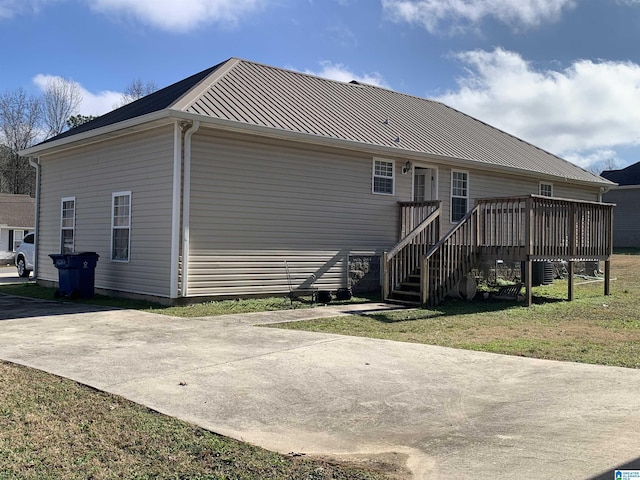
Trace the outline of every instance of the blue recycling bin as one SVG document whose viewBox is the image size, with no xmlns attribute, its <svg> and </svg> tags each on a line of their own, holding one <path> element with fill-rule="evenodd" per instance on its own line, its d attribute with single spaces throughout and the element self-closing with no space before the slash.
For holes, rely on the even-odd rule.
<svg viewBox="0 0 640 480">
<path fill-rule="evenodd" d="M 52 254 L 49 255 L 58 271 L 59 275 L 59 289 L 53 294 L 57 298 L 64 296 L 71 299 L 84 298 L 92 298 L 95 294 L 94 290 L 95 282 L 95 269 L 99 256 L 96 252 L 82 252 L 80 253 Z"/>
</svg>

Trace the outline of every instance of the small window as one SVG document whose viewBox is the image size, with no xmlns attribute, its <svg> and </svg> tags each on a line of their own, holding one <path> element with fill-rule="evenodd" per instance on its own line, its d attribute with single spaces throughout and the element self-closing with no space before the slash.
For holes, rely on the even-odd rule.
<svg viewBox="0 0 640 480">
<path fill-rule="evenodd" d="M 374 159 L 373 164 L 373 170 L 372 189 L 373 193 L 379 194 L 394 195 L 394 161 L 389 161 Z"/>
<path fill-rule="evenodd" d="M 540 182 L 539 187 L 539 194 L 542 196 L 553 197 L 553 185 L 550 183 Z"/>
<path fill-rule="evenodd" d="M 13 246 L 13 251 L 15 252 L 24 240 L 24 237 L 27 232 L 23 230 L 16 230 L 14 231 L 10 230 L 9 233 L 9 243 L 14 245 Z"/>
<path fill-rule="evenodd" d="M 112 230 L 111 253 L 111 260 L 118 262 L 128 262 L 130 259 L 130 237 L 131 215 L 131 192 L 120 192 L 112 194 Z"/>
<path fill-rule="evenodd" d="M 455 223 L 459 221 L 464 217 L 468 210 L 468 199 L 469 195 L 468 180 L 468 172 L 452 171 L 451 198 L 451 222 Z"/>
<path fill-rule="evenodd" d="M 61 222 L 60 245 L 60 249 L 61 253 L 70 253 L 74 252 L 75 226 L 75 213 L 76 201 L 75 197 L 68 197 L 61 200 Z"/>
</svg>

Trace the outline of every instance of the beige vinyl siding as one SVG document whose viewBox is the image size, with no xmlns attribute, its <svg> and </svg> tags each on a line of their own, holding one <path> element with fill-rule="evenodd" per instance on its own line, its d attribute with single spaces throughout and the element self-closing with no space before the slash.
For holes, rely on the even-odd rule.
<svg viewBox="0 0 640 480">
<path fill-rule="evenodd" d="M 173 126 L 166 126 L 41 158 L 42 168 L 40 227 L 38 234 L 39 248 L 39 279 L 57 281 L 58 273 L 47 254 L 60 252 L 60 198 L 71 196 L 76 197 L 75 252 L 96 251 L 100 256 L 96 269 L 96 287 L 121 291 L 169 297 L 173 156 Z M 131 260 L 127 263 L 110 262 L 112 192 L 131 191 Z"/>
<path fill-rule="evenodd" d="M 284 261 L 289 261 L 294 284 L 308 284 L 311 274 L 315 274 L 319 288 L 334 289 L 347 285 L 347 257 L 353 252 L 380 253 L 394 245 L 398 238 L 398 201 L 410 199 L 411 175 L 400 175 L 401 161 L 395 160 L 396 176 L 395 195 L 375 195 L 371 189 L 373 156 L 335 151 L 315 151 L 273 142 L 259 143 L 248 138 L 224 138 L 210 131 L 201 131 L 193 138 L 191 211 L 190 234 L 189 295 L 230 295 L 288 292 Z"/>
<path fill-rule="evenodd" d="M 482 170 L 455 167 L 453 170 L 468 172 L 469 192 L 469 208 L 473 208 L 477 199 L 538 194 L 540 180 L 532 177 L 509 175 Z M 438 199 L 442 201 L 442 210 L 441 233 L 444 234 L 450 230 L 454 224 L 450 221 L 451 175 L 452 169 L 450 165 L 433 162 L 423 163 L 438 171 Z M 583 186 L 566 182 L 553 182 L 554 197 L 588 201 L 599 201 L 599 187 L 590 186 Z"/>
</svg>

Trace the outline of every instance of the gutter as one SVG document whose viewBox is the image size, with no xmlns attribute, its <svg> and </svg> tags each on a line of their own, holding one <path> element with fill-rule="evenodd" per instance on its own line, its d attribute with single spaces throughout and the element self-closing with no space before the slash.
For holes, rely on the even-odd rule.
<svg viewBox="0 0 640 480">
<path fill-rule="evenodd" d="M 591 186 L 612 186 L 616 184 L 604 178 L 592 180 L 569 178 L 551 174 L 539 173 L 533 173 L 527 169 L 484 163 L 478 161 L 408 150 L 404 150 L 400 147 L 365 144 L 357 141 L 325 137 L 307 133 L 282 130 L 269 127 L 216 118 L 179 110 L 168 108 L 159 111 L 71 136 L 55 141 L 37 145 L 19 152 L 20 156 L 27 156 L 66 146 L 73 148 L 75 143 L 111 134 L 128 133 L 126 129 L 147 123 L 161 120 L 199 122 L 227 131 L 242 133 L 248 133 L 268 138 L 302 142 L 327 147 L 332 147 L 356 151 L 360 153 L 364 152 L 415 161 L 433 161 L 454 162 L 457 166 L 492 172 L 501 172 L 512 174 L 516 172 L 522 176 L 558 182 L 562 180 L 576 184 Z"/>
<path fill-rule="evenodd" d="M 34 242 L 34 259 L 33 272 L 32 272 L 34 280 L 37 280 L 39 247 L 38 237 L 40 212 L 40 180 L 41 166 L 39 158 L 33 159 L 33 157 L 29 157 L 29 164 L 36 169 L 36 185 L 35 208 Z"/>
<path fill-rule="evenodd" d="M 456 167 L 492 172 L 500 172 L 513 175 L 514 173 L 539 180 L 546 180 L 556 182 L 562 181 L 591 187 L 612 186 L 616 184 L 599 176 L 593 180 L 569 178 L 565 176 L 535 172 L 521 168 L 492 164 L 484 162 L 410 150 L 405 150 L 400 147 L 367 144 L 356 141 L 322 136 L 302 132 L 298 132 L 251 124 L 236 121 L 205 116 L 189 112 L 174 112 L 176 116 L 186 120 L 196 121 L 201 120 L 203 125 L 211 126 L 221 130 L 243 134 L 251 134 L 272 139 L 302 142 L 307 144 L 344 149 L 374 155 L 378 155 L 405 160 L 449 163 L 454 162 Z"/>
<path fill-rule="evenodd" d="M 183 185 L 183 192 L 182 199 L 183 203 L 182 220 L 182 273 L 181 296 L 185 297 L 188 295 L 189 275 L 190 226 L 190 208 L 191 186 L 191 161 L 192 143 L 191 141 L 193 134 L 197 132 L 200 127 L 200 122 L 196 119 L 184 134 Z"/>
<path fill-rule="evenodd" d="M 171 234 L 170 261 L 170 290 L 169 294 L 170 298 L 178 298 L 179 261 L 179 249 L 181 192 L 182 154 L 182 141 L 183 135 L 180 123 L 177 120 L 174 124 L 174 147 L 172 201 Z"/>
</svg>

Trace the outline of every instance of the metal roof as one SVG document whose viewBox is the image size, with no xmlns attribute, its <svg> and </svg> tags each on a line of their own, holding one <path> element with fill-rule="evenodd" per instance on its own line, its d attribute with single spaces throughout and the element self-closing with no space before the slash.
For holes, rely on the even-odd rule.
<svg viewBox="0 0 640 480">
<path fill-rule="evenodd" d="M 520 139 L 441 103 L 357 82 L 345 83 L 239 59 L 233 58 L 49 140 L 56 140 L 164 109 L 245 124 L 333 139 L 360 143 L 366 145 L 396 149 L 401 156 L 403 151 L 420 155 L 444 157 L 452 161 L 475 162 L 488 168 L 494 167 L 555 177 L 564 180 L 610 185 L 609 181 Z"/>
</svg>

